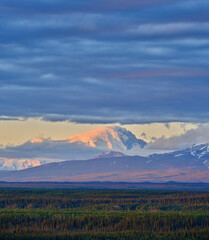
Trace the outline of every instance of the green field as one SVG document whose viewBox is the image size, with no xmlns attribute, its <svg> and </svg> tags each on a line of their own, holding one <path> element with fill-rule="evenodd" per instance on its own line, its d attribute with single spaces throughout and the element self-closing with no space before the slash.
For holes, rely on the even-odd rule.
<svg viewBox="0 0 209 240">
<path fill-rule="evenodd" d="M 0 191 L 0 239 L 80 239 L 185 239 L 209 239 L 209 192 L 151 191 L 122 190 L 33 190 L 4 189 Z"/>
</svg>

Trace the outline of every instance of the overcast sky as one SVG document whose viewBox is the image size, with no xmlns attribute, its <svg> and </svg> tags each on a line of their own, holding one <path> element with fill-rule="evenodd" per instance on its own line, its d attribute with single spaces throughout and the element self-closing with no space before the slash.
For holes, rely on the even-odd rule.
<svg viewBox="0 0 209 240">
<path fill-rule="evenodd" d="M 17 0 L 0 0 L 0 115 L 11 117 L 41 117 L 48 121 L 68 120 L 80 123 L 106 123 L 111 124 L 117 122 L 124 124 L 177 121 L 184 122 L 209 122 L 209 15 L 209 0 L 107 0 L 70 0 Z"/>
<path fill-rule="evenodd" d="M 189 147 L 193 144 L 209 142 L 209 13 L 209 0 L 75 0 L 0 0 L 0 140 L 0 159 L 27 158 L 51 158 L 57 154 L 58 158 L 65 158 L 77 148 L 73 145 L 57 144 L 55 140 L 65 138 L 80 132 L 103 126 L 115 124 L 122 126 L 133 132 L 137 137 L 143 139 L 149 143 L 146 149 L 156 151 L 170 151 Z M 33 144 L 30 140 L 38 137 L 42 137 L 47 140 L 41 145 Z"/>
</svg>

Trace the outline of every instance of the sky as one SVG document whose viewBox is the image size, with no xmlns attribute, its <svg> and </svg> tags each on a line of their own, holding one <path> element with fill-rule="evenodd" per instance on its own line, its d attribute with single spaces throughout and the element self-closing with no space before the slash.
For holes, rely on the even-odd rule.
<svg viewBox="0 0 209 240">
<path fill-rule="evenodd" d="M 102 0 L 58 0 L 0 0 L 0 132 L 0 144 L 7 145 L 18 145 L 30 139 L 40 136 L 56 139 L 65 137 L 103 125 L 119 124 L 133 131 L 137 136 L 149 140 L 157 138 L 154 148 L 165 143 L 165 139 L 171 138 L 169 148 L 180 141 L 175 136 L 179 136 L 190 144 L 196 133 L 203 135 L 207 138 L 204 133 L 208 131 L 209 115 L 209 13 L 209 0 Z"/>
</svg>

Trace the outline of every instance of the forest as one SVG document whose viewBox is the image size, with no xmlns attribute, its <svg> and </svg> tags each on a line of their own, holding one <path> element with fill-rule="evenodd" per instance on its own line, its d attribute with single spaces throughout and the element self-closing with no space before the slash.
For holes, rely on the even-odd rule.
<svg viewBox="0 0 209 240">
<path fill-rule="evenodd" d="M 179 191 L 125 190 L 61 189 L 0 189 L 0 239 L 33 239 L 48 239 L 52 240 L 77 239 L 139 239 L 143 240 L 148 239 L 195 239 L 204 240 L 208 239 L 209 233 L 209 191 Z"/>
</svg>

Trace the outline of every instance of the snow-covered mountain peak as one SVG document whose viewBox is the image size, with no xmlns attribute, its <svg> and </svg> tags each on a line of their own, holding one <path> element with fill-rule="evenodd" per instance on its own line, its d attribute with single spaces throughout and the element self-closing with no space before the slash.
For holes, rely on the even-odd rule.
<svg viewBox="0 0 209 240">
<path fill-rule="evenodd" d="M 116 151 L 124 151 L 132 149 L 134 147 L 143 148 L 146 144 L 147 143 L 140 139 L 137 139 L 135 135 L 126 129 L 118 126 L 108 126 L 106 127 L 101 127 L 91 130 L 78 134 L 75 135 L 68 138 L 64 139 L 64 141 L 72 143 L 81 143 L 87 145 L 85 146 L 95 147 L 103 149 L 108 149 Z"/>
<path fill-rule="evenodd" d="M 207 143 L 208 144 L 193 145 L 190 150 L 192 156 L 194 156 L 200 158 L 206 155 L 209 151 L 209 144 Z"/>
<path fill-rule="evenodd" d="M 30 140 L 31 143 L 41 143 L 45 141 L 45 139 L 41 137 L 38 137 L 38 138 Z"/>
</svg>

